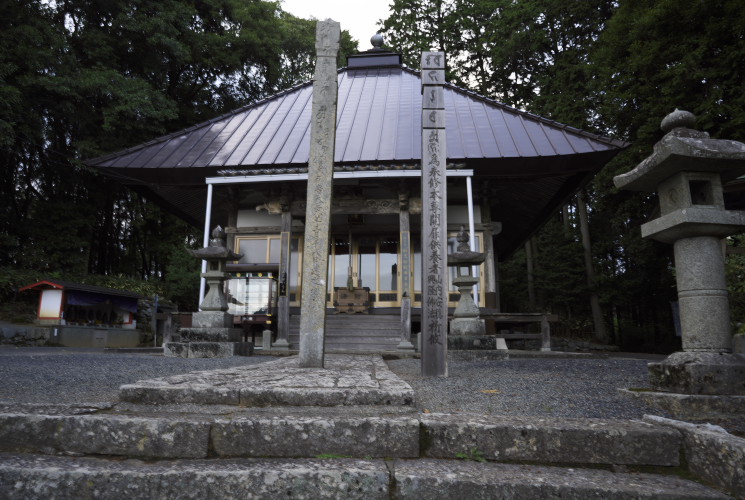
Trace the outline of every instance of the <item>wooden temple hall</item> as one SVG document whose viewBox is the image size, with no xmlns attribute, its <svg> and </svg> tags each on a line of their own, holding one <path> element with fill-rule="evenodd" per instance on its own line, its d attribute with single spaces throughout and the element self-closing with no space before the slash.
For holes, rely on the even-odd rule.
<svg viewBox="0 0 745 500">
<path fill-rule="evenodd" d="M 302 261 L 310 137 L 312 82 L 308 82 L 261 101 L 165 137 L 87 162 L 141 192 L 184 219 L 206 230 L 219 224 L 226 230 L 228 247 L 244 256 L 229 266 L 228 301 L 237 323 L 254 324 L 262 331 L 267 321 L 281 344 L 298 349 L 299 306 L 303 296 Z M 394 350 L 401 340 L 402 327 L 418 333 L 421 307 L 421 194 L 422 102 L 420 72 L 403 66 L 400 55 L 378 47 L 348 58 L 347 66 L 339 69 L 333 197 L 328 266 L 326 350 Z M 450 250 L 455 250 L 455 237 L 462 225 L 471 232 L 473 249 L 488 254 L 478 271 L 477 304 L 499 311 L 498 262 L 510 255 L 626 144 L 526 113 L 455 86 L 444 84 L 447 172 L 447 226 Z M 411 319 L 402 320 L 401 305 L 406 300 L 411 306 Z M 452 286 L 449 306 L 454 307 L 459 293 Z"/>
</svg>

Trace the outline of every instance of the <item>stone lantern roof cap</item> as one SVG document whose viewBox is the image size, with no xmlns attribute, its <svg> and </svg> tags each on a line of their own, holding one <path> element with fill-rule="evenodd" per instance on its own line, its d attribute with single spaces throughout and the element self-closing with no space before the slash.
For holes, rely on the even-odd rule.
<svg viewBox="0 0 745 500">
<path fill-rule="evenodd" d="M 614 183 L 617 188 L 638 191 L 656 191 L 661 182 L 680 172 L 719 173 L 723 182 L 731 180 L 745 173 L 745 144 L 737 141 L 710 138 L 709 134 L 692 128 L 695 124 L 695 117 L 691 112 L 676 110 L 662 120 L 661 129 L 667 133 L 653 148 L 653 153 L 630 172 L 614 177 Z"/>
</svg>

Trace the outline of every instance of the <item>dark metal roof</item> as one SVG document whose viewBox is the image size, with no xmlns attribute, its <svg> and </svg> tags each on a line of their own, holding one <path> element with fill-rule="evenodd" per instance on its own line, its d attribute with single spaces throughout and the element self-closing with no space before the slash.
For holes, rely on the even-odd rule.
<svg viewBox="0 0 745 500">
<path fill-rule="evenodd" d="M 307 83 L 278 95 L 193 127 L 121 152 L 91 160 L 89 164 L 105 168 L 129 169 L 176 168 L 214 168 L 308 164 L 312 84 Z M 421 97 L 419 73 L 400 67 L 339 70 L 339 84 L 335 163 L 404 162 L 418 161 L 421 157 Z M 624 143 L 594 135 L 529 114 L 449 85 L 445 89 L 447 148 L 449 160 L 544 157 L 616 150 Z"/>
<path fill-rule="evenodd" d="M 495 248 L 501 259 L 512 252 L 589 178 L 625 146 L 623 142 L 592 134 L 527 113 L 451 85 L 444 87 L 448 162 L 474 171 L 476 184 L 489 180 L 492 199 L 485 200 L 492 205 L 495 219 L 503 223 L 503 231 L 495 241 Z M 133 188 L 151 195 L 168 209 L 194 224 L 202 224 L 206 196 L 205 177 L 214 177 L 227 172 L 294 171 L 307 166 L 309 155 L 312 83 L 308 82 L 246 107 L 178 132 L 123 151 L 91 160 L 87 162 Z M 377 52 L 354 60 L 354 68 L 342 68 L 338 74 L 339 85 L 335 158 L 337 168 L 396 168 L 417 166 L 421 160 L 421 100 L 420 73 L 394 64 Z"/>
<path fill-rule="evenodd" d="M 133 298 L 142 298 L 143 296 L 138 293 L 96 286 L 77 283 L 54 279 L 46 279 L 36 283 L 20 288 L 19 291 L 32 290 L 56 289 L 82 291 L 101 295 L 126 297 Z"/>
</svg>

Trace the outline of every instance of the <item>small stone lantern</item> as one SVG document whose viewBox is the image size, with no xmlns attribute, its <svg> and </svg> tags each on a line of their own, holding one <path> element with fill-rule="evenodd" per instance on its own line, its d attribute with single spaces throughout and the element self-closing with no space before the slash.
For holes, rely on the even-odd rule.
<svg viewBox="0 0 745 500">
<path fill-rule="evenodd" d="M 232 315 L 228 313 L 228 305 L 224 290 L 224 283 L 227 277 L 226 262 L 241 259 L 242 255 L 234 253 L 226 247 L 226 232 L 218 225 L 211 233 L 212 237 L 207 247 L 190 251 L 195 258 L 207 260 L 207 271 L 200 275 L 206 279 L 209 289 L 200 306 L 201 311 L 192 314 L 192 327 L 179 329 L 180 340 L 164 343 L 164 355 L 172 357 L 197 358 L 226 357 L 251 355 L 253 351 L 253 343 L 242 341 L 242 329 L 234 327 Z"/>
<path fill-rule="evenodd" d="M 745 230 L 745 212 L 725 210 L 722 183 L 745 173 L 745 144 L 736 141 L 711 139 L 707 133 L 694 130 L 695 118 L 690 112 L 676 110 L 662 121 L 661 128 L 666 134 L 654 147 L 652 154 L 631 171 L 613 178 L 616 187 L 629 190 L 658 192 L 661 216 L 641 226 L 642 236 L 674 245 L 675 266 L 679 301 L 683 352 L 674 353 L 663 362 L 649 364 L 650 383 L 656 389 L 691 394 L 745 394 L 745 356 L 732 354 L 732 336 L 721 238 Z"/>
<path fill-rule="evenodd" d="M 226 268 L 227 261 L 232 261 L 241 259 L 243 255 L 237 254 L 226 247 L 226 233 L 220 226 L 216 226 L 211 233 L 211 238 L 208 246 L 197 250 L 189 250 L 194 257 L 207 261 L 207 267 L 206 272 L 200 275 L 205 279 L 209 289 L 200 306 L 201 311 L 217 311 L 226 312 L 228 308 L 227 300 L 224 291 L 224 283 L 227 277 Z"/>
<path fill-rule="evenodd" d="M 453 319 L 450 323 L 450 335 L 476 335 L 483 336 L 485 332 L 485 321 L 479 318 L 480 311 L 473 298 L 472 293 L 473 286 L 478 282 L 478 277 L 472 275 L 472 266 L 482 264 L 486 257 L 486 253 L 472 252 L 468 244 L 469 236 L 463 225 L 456 238 L 458 242 L 457 251 L 447 256 L 447 266 L 457 268 L 457 275 L 453 280 L 453 284 L 459 288 L 460 298 L 453 314 Z"/>
</svg>

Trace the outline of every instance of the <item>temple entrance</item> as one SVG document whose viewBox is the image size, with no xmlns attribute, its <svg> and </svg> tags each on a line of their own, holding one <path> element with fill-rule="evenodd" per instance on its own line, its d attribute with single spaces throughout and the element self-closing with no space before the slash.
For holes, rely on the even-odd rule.
<svg viewBox="0 0 745 500">
<path fill-rule="evenodd" d="M 347 235 L 332 237 L 330 241 L 329 258 L 329 273 L 327 297 L 328 306 L 333 307 L 333 289 L 351 286 L 359 288 L 369 288 L 372 307 L 399 307 L 401 302 L 400 284 L 401 280 L 400 272 L 399 235 L 375 235 L 353 236 Z"/>
</svg>

